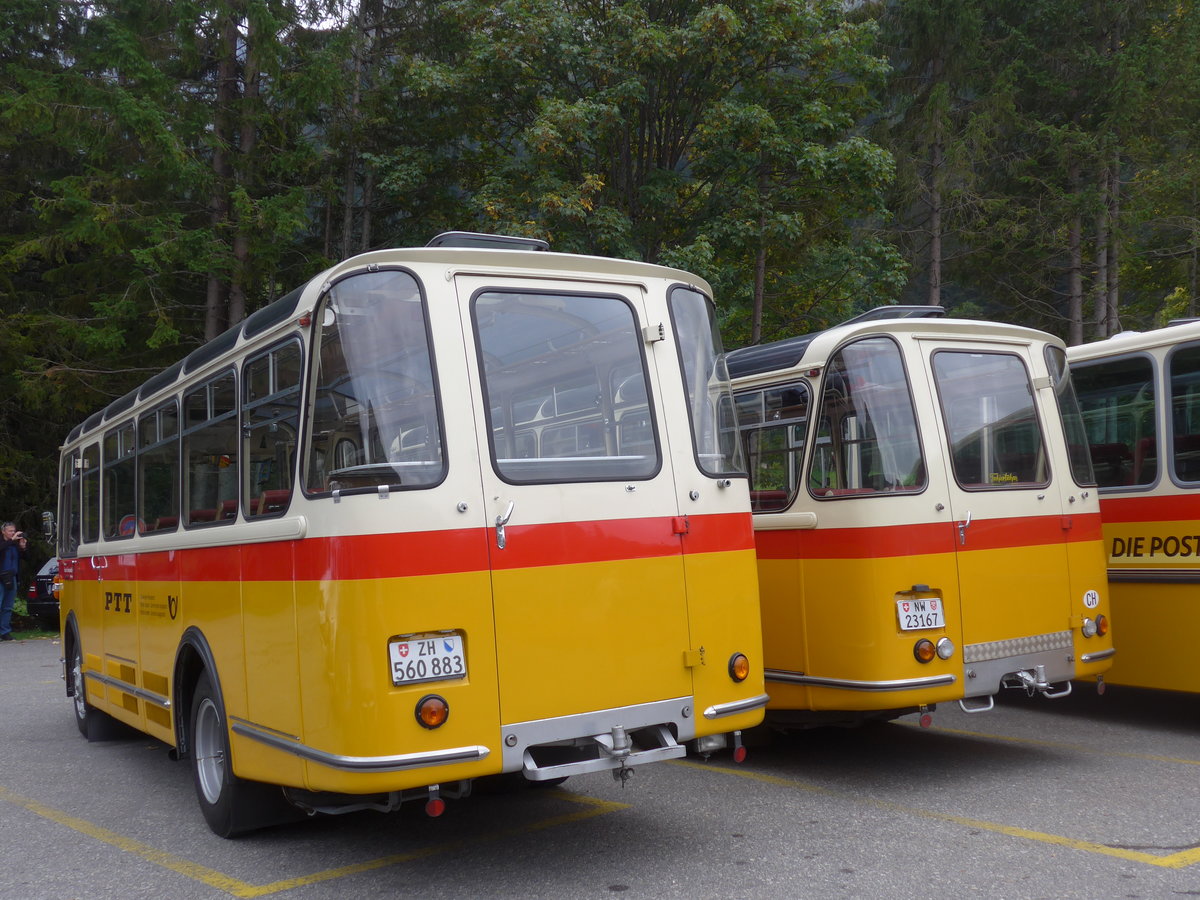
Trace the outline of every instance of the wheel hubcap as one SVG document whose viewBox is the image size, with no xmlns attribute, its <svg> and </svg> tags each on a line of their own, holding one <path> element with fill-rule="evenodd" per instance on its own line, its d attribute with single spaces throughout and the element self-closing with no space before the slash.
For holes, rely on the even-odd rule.
<svg viewBox="0 0 1200 900">
<path fill-rule="evenodd" d="M 215 804 L 220 796 L 224 780 L 224 744 L 221 732 L 222 725 L 220 715 L 214 702 L 209 698 L 205 698 L 198 709 L 196 717 L 195 736 L 196 771 L 201 790 L 208 803 Z"/>
<path fill-rule="evenodd" d="M 74 690 L 73 697 L 76 715 L 80 721 L 85 720 L 87 711 L 80 653 L 77 650 L 74 657 L 72 674 Z"/>
</svg>

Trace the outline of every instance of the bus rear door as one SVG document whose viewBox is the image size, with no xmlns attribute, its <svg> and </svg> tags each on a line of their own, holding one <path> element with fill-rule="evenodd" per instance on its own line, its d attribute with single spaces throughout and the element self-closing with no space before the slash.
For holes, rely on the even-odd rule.
<svg viewBox="0 0 1200 900">
<path fill-rule="evenodd" d="M 643 339 L 645 308 L 640 287 L 457 275 L 456 282 L 461 308 L 477 344 L 468 365 L 476 396 L 484 501 L 489 530 L 502 724 L 545 722 L 539 738 L 554 739 L 554 724 L 594 712 L 691 696 L 691 678 L 683 662 L 689 639 L 678 508 L 668 449 L 659 436 L 654 358 Z"/>
<path fill-rule="evenodd" d="M 1071 678 L 1070 579 L 1066 544 L 1072 524 L 1053 479 L 1070 477 L 1067 472 L 1055 472 L 1045 431 L 1050 408 L 1040 410 L 1033 373 L 1038 371 L 1028 347 L 1020 343 L 948 341 L 942 336 L 938 346 L 924 345 L 949 476 L 944 499 L 935 502 L 952 521 L 952 535 L 957 554 L 962 622 L 966 698 L 994 695 L 1005 678 L 1020 670 L 1041 683 L 1030 688 L 1047 692 L 1049 683 Z"/>
</svg>

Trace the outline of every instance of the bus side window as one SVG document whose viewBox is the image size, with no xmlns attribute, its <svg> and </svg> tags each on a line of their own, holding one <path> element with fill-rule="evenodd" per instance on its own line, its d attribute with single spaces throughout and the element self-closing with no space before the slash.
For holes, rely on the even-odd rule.
<svg viewBox="0 0 1200 900">
<path fill-rule="evenodd" d="M 134 425 L 132 419 L 105 433 L 103 444 L 103 530 L 105 539 L 120 539 L 132 537 L 136 530 L 135 473 L 136 450 Z"/>
<path fill-rule="evenodd" d="M 804 453 L 809 401 L 808 385 L 796 384 L 738 393 L 735 397 L 735 408 L 750 478 L 752 510 L 756 512 L 780 511 L 789 507 L 798 489 Z"/>
<path fill-rule="evenodd" d="M 299 341 L 291 340 L 247 361 L 243 371 L 243 437 L 244 483 L 243 506 L 247 518 L 284 514 L 290 502 L 293 483 L 292 469 L 298 436 L 302 359 Z"/>
<path fill-rule="evenodd" d="M 1152 362 L 1148 357 L 1136 356 L 1071 367 L 1071 378 L 1074 383 L 1090 448 L 1096 482 L 1101 487 L 1120 487 L 1152 484 L 1158 477 L 1157 437 L 1153 411 L 1155 406 L 1154 374 Z"/>
<path fill-rule="evenodd" d="M 100 446 L 95 442 L 84 449 L 82 463 L 82 541 L 87 543 L 98 541 L 100 536 Z"/>
<path fill-rule="evenodd" d="M 187 525 L 213 522 L 228 523 L 236 517 L 238 473 L 237 399 L 234 373 L 230 370 L 184 396 L 183 453 L 186 467 L 184 501 Z"/>
<path fill-rule="evenodd" d="M 61 517 L 57 555 L 61 557 L 72 557 L 76 554 L 81 538 L 81 492 L 82 460 L 80 453 L 76 450 L 62 459 L 62 470 L 60 474 L 60 513 Z"/>
<path fill-rule="evenodd" d="M 173 531 L 177 527 L 179 514 L 179 458 L 178 407 L 176 401 L 143 416 L 139 421 L 138 486 L 140 532 Z"/>
<path fill-rule="evenodd" d="M 1170 386 L 1172 405 L 1172 426 L 1174 437 L 1174 461 L 1175 473 L 1179 480 L 1192 482 L 1200 481 L 1200 346 L 1182 347 L 1171 355 L 1169 365 Z"/>
</svg>

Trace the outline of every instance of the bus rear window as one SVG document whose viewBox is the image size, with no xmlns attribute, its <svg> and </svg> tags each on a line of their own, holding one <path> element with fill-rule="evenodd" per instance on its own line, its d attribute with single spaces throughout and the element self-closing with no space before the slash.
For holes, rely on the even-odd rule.
<svg viewBox="0 0 1200 900">
<path fill-rule="evenodd" d="M 1021 358 L 1011 354 L 970 351 L 939 351 L 933 354 L 933 372 L 949 437 L 952 467 L 958 483 L 966 489 L 997 489 L 1046 485 L 1050 475 L 1041 426 L 1034 406 L 1032 384 Z"/>
<path fill-rule="evenodd" d="M 659 455 L 649 403 L 648 382 L 634 310 L 620 297 L 552 293 L 487 291 L 475 297 L 471 308 L 477 328 L 480 363 L 489 411 L 489 434 L 496 473 L 509 483 L 567 482 L 651 477 L 659 470 Z"/>
</svg>

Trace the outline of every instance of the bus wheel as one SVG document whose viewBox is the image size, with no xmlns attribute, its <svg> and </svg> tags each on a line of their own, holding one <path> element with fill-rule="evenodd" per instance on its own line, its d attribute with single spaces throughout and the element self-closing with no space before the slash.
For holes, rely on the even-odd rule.
<svg viewBox="0 0 1200 900">
<path fill-rule="evenodd" d="M 75 720 L 80 733 L 90 742 L 117 740 L 131 737 L 136 733 L 127 726 L 91 705 L 86 698 L 86 691 L 82 669 L 82 654 L 81 643 L 77 633 L 73 632 L 71 663 L 72 704 Z"/>
<path fill-rule="evenodd" d="M 191 757 L 195 787 L 200 807 L 210 830 L 222 837 L 233 837 L 250 831 L 302 817 L 302 813 L 288 803 L 279 787 L 241 779 L 233 773 L 229 740 L 223 704 L 206 671 L 199 678 L 193 696 L 190 724 Z"/>
<path fill-rule="evenodd" d="M 77 636 L 73 643 L 73 650 L 71 663 L 73 694 L 73 708 L 77 726 L 81 734 L 86 737 L 88 736 L 88 718 L 96 713 L 87 702 L 82 670 L 82 653 L 80 643 Z"/>
</svg>

